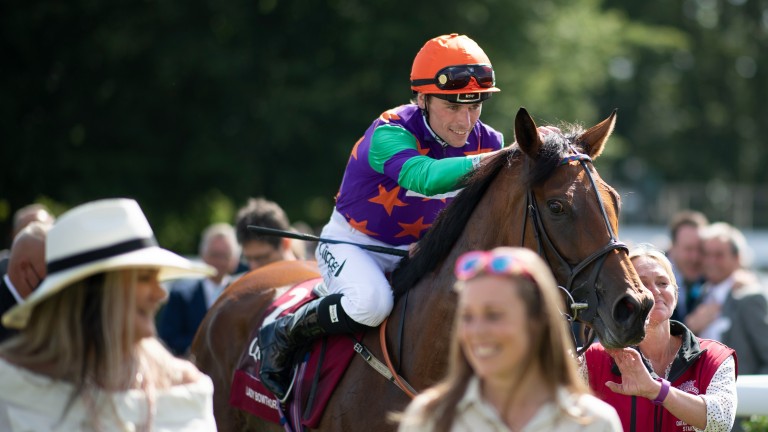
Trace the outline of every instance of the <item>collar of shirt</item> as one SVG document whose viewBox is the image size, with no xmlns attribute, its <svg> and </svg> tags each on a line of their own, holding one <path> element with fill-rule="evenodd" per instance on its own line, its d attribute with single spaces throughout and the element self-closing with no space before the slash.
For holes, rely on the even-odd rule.
<svg viewBox="0 0 768 432">
<path fill-rule="evenodd" d="M 572 417 L 576 419 L 592 415 L 580 402 L 581 395 L 571 394 L 564 386 L 557 389 L 556 402 L 548 402 L 543 404 L 521 431 L 556 430 L 582 430 L 581 425 L 575 428 L 571 426 L 580 424 L 578 419 L 570 426 L 561 424 L 561 422 L 571 423 L 568 416 L 564 416 L 561 409 L 567 412 Z M 479 378 L 475 376 L 471 378 L 463 397 L 457 405 L 457 419 L 461 417 L 470 424 L 477 425 L 492 426 L 491 430 L 502 431 L 508 431 L 509 429 L 495 408 L 482 397 Z M 478 422 L 481 417 L 482 421 Z"/>
<path fill-rule="evenodd" d="M 7 273 L 3 276 L 3 278 L 5 283 L 11 293 L 18 303 L 22 303 L 25 299 L 20 295 L 11 281 Z"/>
</svg>

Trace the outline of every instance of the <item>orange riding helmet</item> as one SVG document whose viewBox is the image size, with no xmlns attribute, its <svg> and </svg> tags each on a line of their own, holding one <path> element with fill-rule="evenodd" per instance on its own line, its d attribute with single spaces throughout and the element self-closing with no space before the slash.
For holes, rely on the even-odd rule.
<svg viewBox="0 0 768 432">
<path fill-rule="evenodd" d="M 482 49 L 473 40 L 466 36 L 454 33 L 436 37 L 426 42 L 414 59 L 411 74 L 411 89 L 416 93 L 429 94 L 452 102 L 465 103 L 475 103 L 488 99 L 492 93 L 501 91 L 495 85 L 495 75 L 489 59 Z"/>
</svg>

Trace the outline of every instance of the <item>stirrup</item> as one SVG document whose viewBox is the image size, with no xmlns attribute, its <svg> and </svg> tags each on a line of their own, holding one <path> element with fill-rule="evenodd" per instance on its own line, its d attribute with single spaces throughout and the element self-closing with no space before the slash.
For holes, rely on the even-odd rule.
<svg viewBox="0 0 768 432">
<path fill-rule="evenodd" d="M 288 387 L 286 390 L 285 395 L 282 399 L 277 399 L 281 405 L 285 405 L 286 402 L 289 398 L 296 382 L 298 378 L 297 376 L 300 363 L 295 363 L 292 367 L 292 371 L 291 376 Z"/>
</svg>

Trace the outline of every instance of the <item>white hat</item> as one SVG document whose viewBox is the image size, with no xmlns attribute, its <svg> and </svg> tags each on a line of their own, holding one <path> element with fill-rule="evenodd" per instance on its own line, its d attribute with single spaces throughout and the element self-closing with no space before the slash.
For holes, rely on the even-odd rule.
<svg viewBox="0 0 768 432">
<path fill-rule="evenodd" d="M 205 264 L 195 263 L 172 252 L 158 247 L 151 228 L 137 202 L 131 199 L 104 199 L 80 205 L 61 215 L 47 234 L 46 243 L 47 276 L 40 285 L 26 300 L 12 308 L 1 317 L 3 325 L 10 328 L 24 329 L 35 306 L 73 283 L 98 273 L 113 270 L 131 268 L 159 268 L 159 280 L 215 274 L 216 270 Z"/>
</svg>

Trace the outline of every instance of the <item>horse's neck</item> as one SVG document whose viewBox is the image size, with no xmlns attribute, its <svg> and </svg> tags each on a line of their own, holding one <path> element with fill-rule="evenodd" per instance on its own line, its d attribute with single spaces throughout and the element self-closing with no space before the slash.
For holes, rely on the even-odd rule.
<svg viewBox="0 0 768 432">
<path fill-rule="evenodd" d="M 402 369 L 407 379 L 419 390 L 433 383 L 445 375 L 456 306 L 454 264 L 459 255 L 470 250 L 487 250 L 499 246 L 520 246 L 526 214 L 525 190 L 520 179 L 520 169 L 512 168 L 502 169 L 475 208 L 469 222 L 446 258 L 437 269 L 426 275 L 410 291 L 406 299 L 401 298 L 394 310 L 393 317 L 399 327 L 399 321 L 403 316 L 403 303 L 408 301 L 404 312 L 406 330 L 404 331 Z"/>
</svg>

